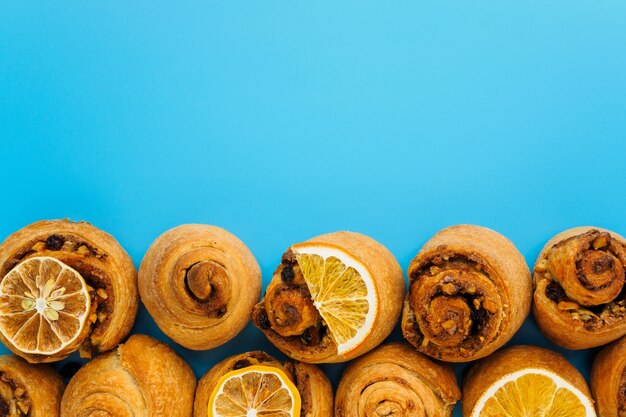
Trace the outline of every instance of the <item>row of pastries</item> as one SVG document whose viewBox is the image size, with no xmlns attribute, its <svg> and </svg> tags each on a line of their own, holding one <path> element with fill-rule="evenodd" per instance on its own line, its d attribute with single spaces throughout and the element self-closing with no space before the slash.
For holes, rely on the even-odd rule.
<svg viewBox="0 0 626 417">
<path fill-rule="evenodd" d="M 332 415 L 332 396 L 328 381 L 314 364 L 357 360 L 347 370 L 342 380 L 378 375 L 388 389 L 376 389 L 373 382 L 357 390 L 358 382 L 340 384 L 334 407 L 337 416 L 375 415 L 348 411 L 378 407 L 377 413 L 405 411 L 420 404 L 431 410 L 424 415 L 448 415 L 461 394 L 448 366 L 437 361 L 462 362 L 493 358 L 492 354 L 512 338 L 532 309 L 541 331 L 553 342 L 568 349 L 583 349 L 611 343 L 626 334 L 624 285 L 625 239 L 611 231 L 592 227 L 570 229 L 552 238 L 542 250 L 531 273 L 523 257 L 511 241 L 489 228 L 467 225 L 448 227 L 429 239 L 409 265 L 407 292 L 403 272 L 393 255 L 381 243 L 359 233 L 339 232 L 321 235 L 287 248 L 261 300 L 261 270 L 253 254 L 239 238 L 215 225 L 182 225 L 164 233 L 151 245 L 137 272 L 130 257 L 112 236 L 87 223 L 57 220 L 36 222 L 10 235 L 0 247 L 0 339 L 14 354 L 33 364 L 62 360 L 75 351 L 93 360 L 76 374 L 65 391 L 62 409 L 63 416 L 97 416 L 103 386 L 114 380 L 113 387 L 127 385 L 134 390 L 113 396 L 115 404 L 110 416 L 143 415 L 138 410 L 150 410 L 149 415 L 190 415 L 192 402 L 203 416 L 214 388 L 210 383 L 236 363 L 277 367 L 299 390 L 303 416 Z M 261 352 L 245 353 L 250 359 L 232 357 L 219 364 L 200 381 L 197 394 L 192 370 L 168 347 L 145 336 L 134 335 L 122 346 L 133 324 L 140 298 L 161 330 L 175 342 L 192 350 L 208 350 L 233 339 L 251 320 L 277 348 L 294 361 L 282 363 Z M 601 410 L 603 390 L 593 386 L 610 387 L 611 406 L 626 410 L 624 364 L 611 358 L 619 355 L 621 343 L 616 341 L 598 357 L 591 385 Z M 0 414 L 33 416 L 33 395 L 25 403 L 10 382 L 3 386 Z M 421 402 L 410 400 L 404 405 L 383 399 L 384 395 L 401 396 L 391 380 L 405 373 L 414 379 L 419 399 L 430 388 L 434 396 Z M 328 297 L 329 290 L 356 276 L 362 277 L 343 306 Z M 407 343 L 378 346 L 388 337 L 399 319 Z M 27 365 L 14 357 L 6 357 L 5 369 Z M 166 393 L 172 385 L 181 389 L 169 403 Z M 156 362 L 146 355 L 146 348 L 165 359 Z M 323 282 L 323 276 L 337 273 L 337 282 Z M 351 319 L 358 331 L 342 325 Z M 341 272 L 330 259 L 343 261 Z M 360 398 L 370 391 L 376 401 Z M 530 357 L 543 355 L 531 349 Z"/>
</svg>

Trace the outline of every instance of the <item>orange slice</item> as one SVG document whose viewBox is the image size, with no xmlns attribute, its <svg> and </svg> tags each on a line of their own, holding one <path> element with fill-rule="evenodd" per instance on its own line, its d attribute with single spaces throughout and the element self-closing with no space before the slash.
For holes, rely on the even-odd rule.
<svg viewBox="0 0 626 417">
<path fill-rule="evenodd" d="M 283 371 L 277 368 L 259 365 L 255 365 L 230 372 L 220 378 L 210 398 L 208 412 L 208 417 L 300 417 L 301 403 L 300 394 L 295 386 Z"/>
<path fill-rule="evenodd" d="M 292 246 L 292 251 L 296 254 L 296 258 L 314 303 L 327 326 L 330 334 L 337 345 L 337 354 L 345 354 L 357 348 L 372 331 L 378 307 L 378 297 L 372 277 L 365 265 L 354 257 L 338 247 L 307 242 Z"/>
<path fill-rule="evenodd" d="M 67 265 L 52 257 L 33 257 L 22 262 L 12 269 L 0 282 L 0 332 L 15 348 L 23 353 L 49 355 L 57 353 L 76 341 L 84 328 L 91 304 L 86 283 L 79 273 Z"/>
<path fill-rule="evenodd" d="M 592 417 L 596 416 L 591 400 L 582 392 L 559 376 L 550 371 L 543 369 L 525 369 L 504 376 L 489 387 L 477 402 L 470 417 Z"/>
</svg>

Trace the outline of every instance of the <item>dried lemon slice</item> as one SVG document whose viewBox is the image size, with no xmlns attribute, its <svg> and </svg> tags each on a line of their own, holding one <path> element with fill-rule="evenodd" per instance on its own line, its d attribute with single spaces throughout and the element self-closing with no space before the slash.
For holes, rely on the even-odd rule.
<svg viewBox="0 0 626 417">
<path fill-rule="evenodd" d="M 374 283 L 368 270 L 361 262 L 338 247 L 308 243 L 303 243 L 292 247 L 315 306 L 326 324 L 331 336 L 337 345 L 337 354 L 345 354 L 357 348 L 369 334 L 372 330 L 378 306 L 378 301 Z"/>
<path fill-rule="evenodd" d="M 552 372 L 542 369 L 526 369 L 506 375 L 490 386 L 478 401 L 470 417 L 588 417 L 596 417 L 591 401 L 587 396 L 571 384 Z"/>
<path fill-rule="evenodd" d="M 24 353 L 48 355 L 57 353 L 75 342 L 83 331 L 91 304 L 86 284 L 80 273 L 53 257 L 33 257 L 22 262 L 12 269 L 0 282 L 0 333 L 18 350 Z"/>
<path fill-rule="evenodd" d="M 208 409 L 208 417 L 300 417 L 301 401 L 300 395 L 296 387 L 282 370 L 273 367 L 258 365 L 254 365 L 230 372 L 220 378 L 210 398 Z"/>
</svg>

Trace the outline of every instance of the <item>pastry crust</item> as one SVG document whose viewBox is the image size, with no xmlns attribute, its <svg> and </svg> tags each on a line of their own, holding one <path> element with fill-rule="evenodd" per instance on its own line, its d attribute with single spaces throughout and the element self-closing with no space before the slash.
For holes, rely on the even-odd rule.
<svg viewBox="0 0 626 417">
<path fill-rule="evenodd" d="M 613 232 L 600 228 L 589 226 L 571 228 L 558 234 L 548 241 L 540 253 L 533 269 L 534 296 L 533 313 L 541 332 L 553 342 L 568 349 L 583 349 L 604 345 L 626 334 L 626 301 L 623 296 L 624 270 L 626 263 L 626 240 Z"/>
<path fill-rule="evenodd" d="M 599 352 L 594 361 L 591 370 L 590 386 L 593 397 L 596 402 L 596 408 L 600 417 L 622 417 L 626 416 L 626 336 L 605 347 Z"/>
<path fill-rule="evenodd" d="M 49 256 L 57 259 L 78 271 L 92 289 L 90 293 L 92 301 L 92 313 L 79 342 L 67 349 L 53 355 L 42 355 L 26 354 L 15 348 L 0 332 L 0 339 L 11 351 L 33 363 L 60 361 L 68 356 L 80 345 L 81 356 L 89 357 L 93 354 L 110 350 L 117 346 L 128 334 L 134 322 L 138 306 L 138 294 L 136 280 L 136 270 L 130 257 L 112 236 L 86 222 L 71 222 L 67 220 L 37 221 L 10 235 L 0 246 L 0 277 L 4 277 L 10 270 L 23 260 L 38 256 Z"/>
<path fill-rule="evenodd" d="M 186 362 L 174 352 L 170 346 L 145 335 L 133 335 L 115 351 L 99 356 L 80 369 L 69 382 L 61 403 L 61 417 L 112 415 L 118 417 L 144 416 L 149 417 L 191 417 L 192 413 L 196 380 L 192 370 Z"/>
<path fill-rule="evenodd" d="M 436 417 L 451 417 L 454 406 L 461 396 L 453 370 L 449 365 L 435 362 L 418 352 L 407 343 L 391 343 L 382 346 L 356 360 L 349 365 L 340 381 L 336 396 L 335 409 L 335 417 L 383 416 L 390 415 L 420 415 Z"/>
<path fill-rule="evenodd" d="M 405 292 L 405 284 L 399 264 L 386 247 L 369 237 L 355 232 L 336 232 L 311 238 L 304 243 L 320 243 L 341 249 L 360 261 L 369 270 L 378 296 L 378 309 L 371 332 L 357 348 L 343 355 L 337 354 L 337 345 L 328 334 L 315 307 L 297 266 L 297 262 L 290 249 L 283 256 L 283 260 L 274 273 L 263 300 L 255 306 L 252 317 L 254 323 L 278 349 L 293 359 L 309 363 L 330 363 L 346 361 L 362 355 L 380 344 L 392 331 L 399 317 Z M 286 312 L 292 313 L 283 322 L 292 320 L 296 323 L 278 330 L 277 323 L 278 314 Z M 282 278 L 282 271 L 287 268 L 292 268 L 295 275 L 294 281 L 285 282 Z"/>
<path fill-rule="evenodd" d="M 333 403 L 333 393 L 331 384 L 325 374 L 317 366 L 298 362 L 280 362 L 265 352 L 253 351 L 229 357 L 217 364 L 206 373 L 199 381 L 194 406 L 194 417 L 207 417 L 210 398 L 212 393 L 221 377 L 231 371 L 259 364 L 280 369 L 293 381 L 300 394 L 302 402 L 301 417 L 332 417 Z"/>
<path fill-rule="evenodd" d="M 577 369 L 573 366 L 561 355 L 553 351 L 535 346 L 518 345 L 497 352 L 472 366 L 466 374 L 463 381 L 462 413 L 464 417 L 470 416 L 476 403 L 487 389 L 503 376 L 518 371 L 531 368 L 548 370 L 561 377 L 578 389 L 589 398 L 591 398 L 589 390 L 584 379 Z"/>
<path fill-rule="evenodd" d="M 190 349 L 207 350 L 223 344 L 237 335 L 249 322 L 252 309 L 259 298 L 261 289 L 261 271 L 257 261 L 245 244 L 234 235 L 219 227 L 199 224 L 188 224 L 176 227 L 164 233 L 151 245 L 142 262 L 139 271 L 139 288 L 141 299 L 161 330 L 176 342 Z"/>
<path fill-rule="evenodd" d="M 64 385 L 60 376 L 46 365 L 33 365 L 16 356 L 10 355 L 0 356 L 0 416 L 15 417 L 27 416 L 32 417 L 58 417 Z"/>
<path fill-rule="evenodd" d="M 523 323 L 530 310 L 532 286 L 529 270 L 523 257 L 510 240 L 498 233 L 485 227 L 470 225 L 458 225 L 441 230 L 426 243 L 410 264 L 408 272 L 409 282 L 409 293 L 405 301 L 402 322 L 403 336 L 421 352 L 434 358 L 452 362 L 466 362 L 487 356 L 510 340 Z"/>
</svg>

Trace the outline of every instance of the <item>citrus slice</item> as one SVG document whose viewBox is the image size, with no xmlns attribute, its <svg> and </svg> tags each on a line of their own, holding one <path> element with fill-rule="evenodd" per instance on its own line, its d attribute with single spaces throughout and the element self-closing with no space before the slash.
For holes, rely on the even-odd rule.
<svg viewBox="0 0 626 417">
<path fill-rule="evenodd" d="M 0 332 L 15 348 L 24 353 L 48 355 L 58 353 L 77 339 L 84 328 L 91 303 L 85 281 L 77 271 L 52 257 L 33 257 L 22 262 L 12 269 L 0 282 Z"/>
<path fill-rule="evenodd" d="M 366 267 L 357 259 L 338 247 L 308 243 L 303 243 L 292 247 L 315 306 L 326 324 L 330 334 L 337 346 L 337 354 L 345 354 L 357 348 L 372 330 L 378 306 L 377 294 L 371 275 Z"/>
<path fill-rule="evenodd" d="M 526 369 L 504 376 L 489 387 L 476 403 L 470 417 L 596 417 L 592 403 L 587 396 L 571 384 L 559 376 L 545 369 Z"/>
<path fill-rule="evenodd" d="M 283 371 L 277 368 L 259 365 L 252 366 L 229 372 L 220 378 L 210 398 L 208 409 L 208 417 L 300 417 L 301 401 L 300 394 L 295 386 Z"/>
</svg>

